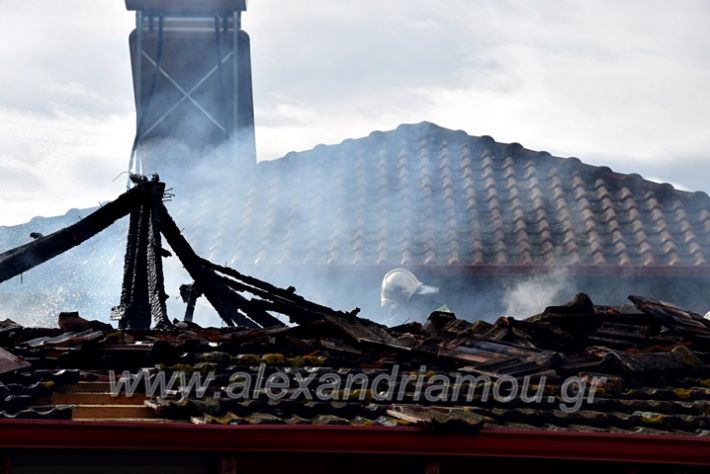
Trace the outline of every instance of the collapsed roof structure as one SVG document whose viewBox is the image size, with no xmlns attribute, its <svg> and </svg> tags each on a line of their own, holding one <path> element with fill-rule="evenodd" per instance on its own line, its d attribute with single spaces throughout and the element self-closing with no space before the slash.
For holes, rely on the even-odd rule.
<svg viewBox="0 0 710 474">
<path fill-rule="evenodd" d="M 368 454 L 408 454 L 412 461 L 425 454 L 444 461 L 450 456 L 498 456 L 692 464 L 707 464 L 709 379 L 710 324 L 700 316 L 649 298 L 631 297 L 632 304 L 621 307 L 595 306 L 586 295 L 522 321 L 504 317 L 493 323 L 459 321 L 452 313 L 433 313 L 426 324 L 412 323 L 390 328 L 334 312 L 295 327 L 206 329 L 186 322 L 160 331 L 117 331 L 106 324 L 67 313 L 60 315 L 59 328 L 26 328 L 7 320 L 0 324 L 0 389 L 2 393 L 0 442 L 30 448 L 60 429 L 69 436 L 53 440 L 53 447 L 77 448 L 82 443 L 108 448 L 157 449 L 216 450 L 237 453 L 263 448 L 278 454 L 284 446 L 306 454 L 317 448 L 343 453 L 364 448 Z M 167 374 L 212 375 L 201 392 L 174 390 L 152 396 L 145 389 Z M 314 384 L 304 393 L 304 380 L 346 379 L 357 373 L 357 385 L 339 384 L 319 393 Z M 288 381 L 277 398 L 263 382 L 280 372 Z M 236 399 L 231 390 L 243 388 L 237 375 L 263 381 Z M 133 386 L 134 393 L 112 392 L 116 379 Z M 201 436 L 183 445 L 190 422 Z M 331 439 L 309 446 L 305 440 L 322 435 Z M 23 433 L 29 419 L 35 419 L 31 435 Z M 209 430 L 227 424 L 233 432 Z M 571 389 L 565 384 L 571 377 L 578 382 Z M 261 438 L 256 426 L 273 439 Z M 384 385 L 374 380 L 390 377 Z M 527 449 L 533 440 L 538 450 Z"/>
<path fill-rule="evenodd" d="M 710 432 L 706 411 L 710 394 L 710 321 L 699 315 L 653 299 L 631 296 L 632 305 L 620 307 L 596 306 L 582 293 L 567 305 L 546 308 L 544 312 L 524 320 L 502 317 L 494 323 L 463 321 L 445 309 L 433 312 L 425 324 L 412 322 L 390 328 L 356 316 L 359 309 L 345 313 L 310 301 L 295 293 L 198 257 L 163 204 L 165 185 L 156 178 L 132 177 L 136 187 L 70 226 L 0 255 L 0 280 L 6 280 L 87 241 L 125 215 L 130 216 L 120 305 L 113 310 L 121 331 L 99 321 L 89 321 L 72 312 L 59 314 L 59 329 L 26 328 L 8 319 L 0 324 L 0 414 L 3 418 L 88 421 L 190 421 L 194 424 L 388 427 L 417 426 L 443 433 L 478 433 L 483 427 L 519 430 L 541 429 L 706 437 Z M 191 322 L 168 321 L 161 261 L 172 254 L 162 247 L 161 234 L 194 281 L 189 290 L 188 308 L 203 294 L 231 329 L 202 328 Z M 147 391 L 159 378 L 184 373 L 211 375 L 206 388 L 196 394 L 182 389 L 154 394 Z M 116 407 L 116 394 L 108 391 L 118 372 L 123 383 L 146 389 L 145 397 L 127 393 Z M 322 381 L 334 376 L 338 383 L 299 398 L 305 386 L 294 386 L 294 381 L 316 379 Z M 251 378 L 269 380 L 282 370 L 281 396 L 275 397 L 269 388 L 251 388 Z M 234 374 L 250 379 L 244 396 L 235 399 L 232 391 L 242 383 Z M 285 314 L 295 326 L 285 326 L 273 313 Z M 374 381 L 388 377 L 385 391 Z M 695 450 L 696 462 L 710 462 Z M 532 386 L 537 396 L 526 393 Z M 152 318 L 157 329 L 149 330 Z M 670 455 L 665 462 L 679 461 Z"/>
<path fill-rule="evenodd" d="M 99 321 L 89 321 L 74 313 L 61 313 L 56 328 L 26 328 L 8 319 L 0 324 L 0 416 L 7 419 L 184 423 L 203 425 L 256 425 L 386 427 L 412 426 L 445 434 L 469 435 L 499 429 L 518 431 L 542 430 L 706 437 L 710 432 L 706 410 L 710 399 L 710 320 L 659 300 L 630 296 L 632 304 L 620 307 L 598 306 L 582 293 L 567 305 L 551 307 L 523 321 L 503 316 L 494 323 L 463 321 L 444 309 L 432 313 L 425 324 L 413 322 L 389 328 L 357 316 L 358 310 L 343 312 L 314 303 L 296 294 L 294 288 L 283 289 L 197 256 L 163 205 L 165 184 L 134 175 L 135 187 L 75 224 L 0 255 L 0 279 L 5 280 L 91 238 L 123 216 L 130 215 L 120 304 L 115 310 L 121 330 Z M 167 319 L 161 261 L 172 254 L 162 247 L 161 234 L 194 280 L 192 298 L 204 294 L 231 329 L 215 329 Z M 211 376 L 200 393 L 191 389 L 148 393 L 158 379 L 187 373 Z M 270 379 L 281 370 L 280 396 L 258 385 L 252 391 L 251 380 Z M 339 381 L 312 395 L 300 381 L 317 379 L 320 383 L 330 377 Z M 693 462 L 710 462 L 705 442 L 692 449 Z M 145 395 L 108 390 L 117 383 L 147 390 Z M 271 313 L 287 315 L 294 326 L 286 326 Z M 689 462 L 666 453 L 663 462 Z M 636 461 L 634 456 L 620 455 L 613 460 Z M 249 380 L 245 392 L 236 374 Z M 241 398 L 233 395 L 235 387 L 243 392 Z M 157 329 L 149 329 L 152 316 Z"/>
<path fill-rule="evenodd" d="M 120 328 L 142 330 L 150 328 L 152 319 L 158 329 L 172 326 L 167 314 L 162 259 L 173 255 L 162 246 L 162 234 L 194 281 L 187 289 L 188 311 L 194 308 L 195 300 L 203 294 L 228 326 L 254 327 L 277 327 L 285 325 L 268 311 L 284 314 L 294 323 L 309 322 L 323 314 L 335 314 L 350 320 L 359 310 L 343 313 L 309 301 L 296 294 L 294 288 L 281 289 L 227 267 L 215 264 L 198 256 L 183 236 L 162 202 L 165 195 L 165 186 L 156 175 L 150 179 L 133 174 L 130 179 L 136 184 L 133 188 L 78 222 L 48 235 L 38 235 L 34 241 L 0 254 L 0 283 L 5 281 L 63 253 L 93 237 L 125 216 L 129 216 L 129 225 L 124 263 L 124 272 L 120 304 L 113 308 L 111 318 L 119 321 Z M 251 299 L 244 298 L 238 292 L 245 292 L 253 295 Z M 191 320 L 191 316 L 186 315 L 186 320 Z"/>
<path fill-rule="evenodd" d="M 710 307 L 710 198 L 600 167 L 422 122 L 265 162 L 256 163 L 248 36 L 240 29 L 244 0 L 175 1 L 127 0 L 137 19 L 130 41 L 137 114 L 133 169 L 159 171 L 174 188 L 134 173 L 131 189 L 113 202 L 0 230 L 0 297 L 13 318 L 0 322 L 0 446 L 24 448 L 83 448 L 238 453 L 241 472 L 269 472 L 267 457 L 287 453 L 310 454 L 309 465 L 330 473 L 321 454 L 349 454 L 352 468 L 363 454 L 383 472 L 438 471 L 456 458 L 502 457 L 709 465 L 710 324 L 697 313 Z M 418 321 L 380 324 L 376 301 L 381 276 L 394 266 L 407 268 L 440 287 L 448 307 L 419 316 Z M 535 275 L 556 273 L 568 292 L 585 290 L 609 303 L 636 292 L 682 303 L 688 310 L 654 299 L 633 296 L 626 306 L 596 305 L 585 295 L 527 318 L 500 317 L 507 288 Z M 112 374 L 125 372 L 118 381 L 146 391 L 164 376 L 213 375 L 203 394 L 167 390 L 157 396 L 111 394 Z M 246 398 L 234 399 L 229 390 L 245 386 L 235 373 L 250 380 L 282 374 L 290 381 L 279 398 L 258 387 Z M 331 386 L 318 400 L 299 397 L 298 380 L 344 378 L 358 376 L 358 387 Z M 200 296 L 207 298 L 226 328 L 202 327 L 192 321 Z M 388 376 L 396 382 L 396 396 L 384 396 L 374 382 Z M 110 312 L 121 329 L 65 311 L 56 319 L 59 307 L 104 320 Z M 219 472 L 236 473 L 233 457 L 221 457 Z M 532 399 L 512 390 L 521 384 L 542 396 Z M 167 317 L 185 304 L 185 322 Z M 168 296 L 180 286 L 181 304 Z M 43 318 L 24 321 L 28 313 L 43 313 Z M 296 293 L 291 282 L 320 303 Z M 256 452 L 268 453 L 249 465 Z"/>
</svg>

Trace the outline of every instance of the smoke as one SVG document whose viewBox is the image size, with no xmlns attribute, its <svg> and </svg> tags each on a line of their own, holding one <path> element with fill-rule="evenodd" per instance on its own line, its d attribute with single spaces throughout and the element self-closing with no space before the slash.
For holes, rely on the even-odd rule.
<svg viewBox="0 0 710 474">
<path fill-rule="evenodd" d="M 321 258 L 333 234 L 328 216 L 314 222 L 312 210 L 322 195 L 306 187 L 298 189 L 288 185 L 299 179 L 284 179 L 288 174 L 300 175 L 306 183 L 313 169 L 309 166 L 299 167 L 297 162 L 285 168 L 271 168 L 269 163 L 257 164 L 254 157 L 240 155 L 238 145 L 233 139 L 196 152 L 178 139 L 153 140 L 142 152 L 146 160 L 145 171 L 158 173 L 174 196 L 166 206 L 188 241 L 199 255 L 218 264 L 227 265 L 281 287 L 295 286 L 299 294 L 309 299 L 340 309 L 364 308 L 368 317 L 379 320 L 379 277 L 364 278 L 355 270 L 347 273 L 336 272 L 324 265 Z M 177 289 L 181 284 L 190 283 L 191 279 L 175 256 L 164 260 L 166 292 L 170 295 L 168 309 L 170 317 L 181 319 L 186 306 L 179 297 Z M 203 296 L 198 300 L 194 321 L 202 325 L 219 326 L 224 323 Z M 302 263 L 308 259 L 309 250 L 318 254 L 317 266 Z M 316 237 L 319 241 L 309 244 L 309 237 Z"/>
<path fill-rule="evenodd" d="M 563 269 L 558 269 L 549 274 L 527 278 L 514 284 L 506 289 L 503 298 L 504 308 L 504 314 L 518 318 L 525 317 L 538 313 L 544 308 L 564 301 L 564 296 L 574 290 L 570 286 L 570 278 L 567 271 Z"/>
<path fill-rule="evenodd" d="M 157 172 L 176 196 L 167 208 L 199 255 L 284 287 L 294 285 L 303 296 L 341 310 L 361 306 L 363 316 L 382 321 L 385 316 L 378 303 L 380 281 L 386 269 L 368 269 L 373 253 L 393 267 L 402 265 L 408 251 L 418 263 L 422 252 L 433 253 L 437 266 L 447 266 L 449 253 L 461 253 L 456 260 L 462 265 L 474 239 L 458 226 L 466 218 L 480 220 L 483 230 L 490 226 L 488 202 L 466 202 L 458 192 L 445 197 L 442 181 L 444 175 L 453 183 L 461 179 L 466 152 L 479 160 L 478 150 L 463 149 L 472 140 L 461 132 L 446 133 L 447 144 L 431 142 L 432 126 L 403 127 L 394 138 L 383 139 L 384 133 L 373 133 L 366 145 L 354 146 L 350 139 L 335 148 L 320 147 L 295 157 L 289 155 L 275 163 L 254 164 L 254 157 L 239 155 L 239 139 L 214 146 L 212 122 L 186 101 L 157 130 L 164 134 L 141 148 L 146 173 Z M 653 295 L 686 306 L 702 308 L 705 291 L 697 281 L 651 279 L 585 279 L 562 271 L 530 277 L 492 277 L 417 275 L 424 283 L 442 287 L 441 298 L 431 309 L 445 303 L 462 318 L 491 320 L 502 314 L 524 317 L 570 298 L 577 291 L 587 291 L 596 303 L 619 304 L 630 293 Z M 78 310 L 86 317 L 107 320 L 110 308 L 119 301 L 126 228 L 125 220 L 76 249 L 0 286 L 0 314 L 25 324 L 52 325 L 59 311 Z M 322 78 L 329 78 L 307 61 L 294 61 L 319 78 L 303 84 L 319 84 L 319 96 L 329 104 L 324 115 L 292 113 L 287 122 L 299 120 L 315 135 L 324 137 L 324 116 L 331 131 L 335 122 L 353 130 L 353 112 L 344 120 L 342 95 L 323 90 Z M 171 57 L 170 71 L 190 71 L 183 86 L 190 90 L 206 62 L 209 70 L 219 54 L 210 39 L 206 47 L 190 42 L 195 51 L 183 51 Z M 176 257 L 164 260 L 169 317 L 181 319 L 185 306 L 177 296 L 179 285 L 192 281 Z M 34 220 L 5 242 L 0 231 L 0 251 L 26 242 L 29 231 L 48 233 L 75 222 L 75 214 L 52 221 Z M 147 113 L 146 126 L 156 122 L 181 95 L 160 76 L 160 84 Z M 226 100 L 214 74 L 193 96 L 220 121 L 219 104 Z M 204 325 L 221 325 L 221 320 L 203 298 L 199 300 L 194 321 Z M 358 127 L 372 128 L 374 107 L 363 107 L 359 96 L 357 111 L 366 110 L 365 119 L 356 114 Z M 417 52 L 409 65 L 428 74 L 451 70 L 447 67 L 421 68 L 419 49 L 409 49 Z M 512 200 L 502 183 L 495 184 L 499 209 Z M 476 161 L 469 170 L 479 190 L 484 180 Z M 385 173 L 364 174 L 365 164 L 375 162 Z M 543 181 L 549 172 L 539 160 L 537 177 Z M 269 137 L 273 143 L 283 139 L 283 127 Z M 458 106 L 436 108 L 447 118 Z M 506 252 L 514 254 L 516 245 L 507 235 Z M 543 193 L 544 208 L 551 210 L 554 203 Z M 432 244 L 433 240 L 447 242 L 454 251 Z M 360 22 L 353 31 L 361 46 Z M 323 43 L 327 49 L 340 50 L 342 45 Z M 343 169 L 356 171 L 342 179 Z M 436 62 L 449 59 L 430 54 Z M 332 61 L 321 62 L 333 72 Z M 524 201 L 526 217 L 533 214 Z M 404 109 L 411 110 L 412 100 L 407 100 Z M 410 80 L 420 80 L 422 75 L 411 75 Z M 154 44 L 149 44 L 148 52 L 154 54 Z M 222 56 L 230 47 L 224 43 Z"/>
<path fill-rule="evenodd" d="M 470 266 L 471 249 L 479 245 L 482 258 L 477 263 L 492 264 L 491 250 L 501 244 L 506 257 L 516 254 L 520 246 L 512 232 L 492 234 L 494 216 L 510 203 L 523 215 L 531 247 L 536 245 L 533 227 L 539 220 L 538 213 L 544 211 L 553 222 L 557 204 L 541 184 L 541 204 L 522 199 L 514 205 L 518 190 L 527 188 L 501 180 L 490 187 L 485 172 L 505 166 L 502 158 L 483 171 L 482 156 L 514 155 L 516 148 L 426 124 L 399 127 L 395 132 L 375 132 L 360 141 L 348 140 L 334 147 L 317 146 L 313 150 L 256 165 L 255 157 L 240 152 L 241 139 L 218 142 L 223 138 L 206 115 L 186 101 L 162 120 L 164 114 L 180 96 L 170 84 L 161 83 L 146 113 L 146 124 L 162 123 L 141 145 L 139 152 L 146 173 L 158 173 L 175 197 L 166 206 L 198 255 L 284 287 L 294 285 L 302 296 L 341 310 L 361 306 L 363 316 L 382 322 L 388 317 L 378 305 L 381 276 L 390 268 L 431 261 L 419 267 L 447 268 L 446 275 L 416 269 L 420 281 L 441 288 L 440 298 L 413 319 L 420 320 L 444 303 L 461 318 L 491 320 L 503 314 L 525 317 L 568 299 L 578 291 L 588 292 L 596 303 L 620 303 L 628 293 L 650 294 L 683 305 L 688 293 L 659 281 L 616 278 L 614 284 L 601 278 L 584 279 L 561 270 L 533 277 L 464 275 L 451 269 Z M 78 310 L 86 317 L 107 320 L 110 307 L 118 303 L 127 225 L 123 222 L 95 238 L 99 245 L 84 245 L 47 265 L 28 273 L 22 294 L 48 304 L 16 304 L 17 322 L 39 324 L 55 320 L 59 311 Z M 169 317 L 181 319 L 186 305 L 177 297 L 179 285 L 192 281 L 175 256 L 164 261 Z M 199 72 L 205 61 L 211 67 L 217 53 L 191 43 L 195 51 L 182 51 L 171 59 L 172 70 Z M 215 119 L 222 119 L 224 99 L 215 75 L 195 95 Z M 516 160 L 514 178 L 545 181 L 554 165 L 545 160 Z M 217 315 L 202 298 L 195 313 L 195 322 L 204 325 L 221 325 Z M 560 249 L 562 232 L 551 227 L 549 240 Z M 32 231 L 48 232 L 32 223 L 23 229 L 24 237 Z M 61 222 L 53 222 L 54 230 L 72 223 L 70 215 Z M 560 182 L 569 181 L 560 165 Z M 586 243 L 579 239 L 580 253 Z M 560 268 L 567 262 L 555 259 Z"/>
<path fill-rule="evenodd" d="M 390 316 L 378 306 L 381 277 L 391 268 L 401 266 L 407 251 L 418 262 L 424 249 L 434 257 L 436 265 L 421 265 L 413 271 L 423 283 L 442 288 L 439 296 L 412 318 L 420 321 L 444 303 L 462 319 L 491 321 L 504 314 L 522 318 L 571 299 L 576 292 L 586 292 L 596 304 L 621 304 L 629 294 L 651 295 L 704 314 L 710 306 L 702 279 L 628 276 L 585 276 L 562 270 L 567 263 L 560 254 L 554 257 L 560 269 L 544 275 L 481 275 L 459 272 L 447 264 L 448 250 L 441 242 L 455 242 L 463 259 L 473 244 L 472 236 L 461 230 L 463 216 L 470 216 L 464 196 L 453 195 L 444 202 L 441 175 L 450 175 L 452 180 L 462 180 L 458 173 L 466 159 L 471 167 L 480 167 L 480 144 L 461 132 L 445 132 L 448 147 L 440 146 L 441 129 L 424 124 L 383 133 L 377 132 L 362 140 L 348 140 L 334 147 L 323 146 L 271 162 L 254 163 L 254 159 L 236 154 L 236 143 L 227 141 L 217 146 L 196 150 L 177 139 L 157 139 L 141 150 L 146 162 L 145 172 L 158 172 L 175 197 L 165 205 L 199 256 L 284 287 L 294 286 L 301 295 L 337 309 L 362 308 L 362 315 L 383 323 Z M 0 296 L 5 302 L 2 315 L 23 324 L 52 325 L 60 311 L 78 310 L 83 316 L 107 321 L 110 308 L 119 302 L 127 226 L 123 220 L 81 246 L 25 274 L 21 284 L 19 277 L 0 285 Z M 48 234 L 87 215 L 89 211 L 73 211 L 59 219 L 37 219 L 22 227 L 10 229 L 13 239 L 0 239 L 3 250 L 29 241 L 28 232 Z M 176 257 L 164 259 L 169 318 L 182 319 L 186 305 L 178 298 L 178 286 L 192 281 Z M 219 327 L 221 319 L 202 297 L 195 312 L 195 323 Z M 482 199 L 473 215 L 484 229 L 488 224 L 485 212 L 492 204 Z M 516 242 L 505 235 L 507 254 L 515 252 Z M 537 176 L 546 177 L 549 170 L 538 161 Z M 505 206 L 506 191 L 500 190 L 497 207 Z M 374 255 L 391 265 L 372 266 Z M 543 207 L 551 209 L 550 196 L 542 195 Z M 485 246 L 490 245 L 491 235 L 481 235 Z M 425 174 L 423 164 L 433 169 Z"/>
<path fill-rule="evenodd" d="M 491 321 L 504 314 L 522 318 L 537 313 L 550 305 L 565 302 L 578 292 L 588 293 L 596 304 L 622 304 L 629 293 L 654 296 L 704 314 L 710 306 L 701 279 L 616 276 L 582 276 L 560 269 L 543 275 L 481 275 L 435 270 L 446 266 L 447 250 L 436 243 L 444 239 L 459 242 L 464 256 L 471 236 L 461 236 L 460 220 L 448 220 L 437 178 L 430 179 L 430 197 L 423 197 L 421 163 L 445 162 L 431 143 L 431 125 L 405 126 L 395 132 L 373 134 L 362 141 L 349 140 L 334 147 L 322 146 L 272 162 L 253 163 L 235 153 L 236 144 L 229 141 L 197 152 L 177 139 L 159 139 L 143 149 L 147 172 L 158 172 L 175 197 L 165 205 L 199 256 L 284 287 L 293 286 L 305 297 L 337 309 L 361 308 L 363 316 L 383 323 L 390 316 L 379 307 L 379 286 L 385 271 L 398 266 L 406 251 L 432 248 L 437 265 L 419 267 L 413 271 L 423 283 L 442 288 L 438 298 L 412 318 L 420 321 L 444 303 L 461 319 Z M 119 302 L 127 226 L 125 219 L 81 246 L 33 270 L 0 286 L 0 297 L 4 300 L 2 316 L 23 324 L 53 325 L 59 312 L 77 310 L 85 317 L 107 321 L 110 308 Z M 192 281 L 176 257 L 164 259 L 169 317 L 182 319 L 186 306 L 178 296 L 178 286 Z M 59 219 L 37 219 L 12 231 L 15 239 L 0 241 L 6 249 L 27 242 L 29 232 L 50 233 L 87 215 L 88 211 L 73 211 Z M 194 321 L 205 326 L 220 326 L 223 322 L 203 297 L 199 300 Z M 454 180 L 464 158 L 458 155 L 460 144 L 450 137 L 448 165 Z M 453 196 L 454 215 L 468 216 L 463 198 Z M 392 266 L 371 266 L 375 253 Z M 417 209 L 413 202 L 429 199 L 429 209 Z M 458 133 L 455 140 L 471 141 L 465 134 Z M 567 264 L 561 256 L 555 256 L 560 268 Z M 447 172 L 437 169 L 424 178 Z M 538 175 L 545 176 L 548 170 L 538 169 Z M 369 174 L 373 167 L 385 171 Z M 391 168 L 402 174 L 391 177 Z M 507 248 L 512 252 L 515 244 L 510 241 Z"/>
</svg>

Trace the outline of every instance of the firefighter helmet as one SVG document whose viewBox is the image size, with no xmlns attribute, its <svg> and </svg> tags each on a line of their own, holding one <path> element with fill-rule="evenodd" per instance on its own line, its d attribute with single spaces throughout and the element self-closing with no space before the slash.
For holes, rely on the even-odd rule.
<svg viewBox="0 0 710 474">
<path fill-rule="evenodd" d="M 398 268 L 388 271 L 383 278 L 381 286 L 381 307 L 392 309 L 396 308 L 406 303 L 415 295 L 433 294 L 438 293 L 439 288 L 433 286 L 425 285 L 417 279 L 413 273 L 405 269 Z"/>
</svg>

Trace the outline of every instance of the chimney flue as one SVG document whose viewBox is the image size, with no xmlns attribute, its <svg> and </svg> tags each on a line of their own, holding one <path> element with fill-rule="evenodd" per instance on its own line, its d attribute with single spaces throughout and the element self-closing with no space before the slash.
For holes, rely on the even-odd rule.
<svg viewBox="0 0 710 474">
<path fill-rule="evenodd" d="M 241 29 L 241 13 L 246 10 L 246 0 L 126 0 L 126 9 L 136 12 L 136 27 L 129 37 L 137 118 L 132 172 L 169 174 L 187 172 L 203 158 L 217 152 L 234 164 L 236 172 L 253 167 L 256 161 L 249 35 Z M 172 153 L 178 148 L 184 153 Z"/>
</svg>

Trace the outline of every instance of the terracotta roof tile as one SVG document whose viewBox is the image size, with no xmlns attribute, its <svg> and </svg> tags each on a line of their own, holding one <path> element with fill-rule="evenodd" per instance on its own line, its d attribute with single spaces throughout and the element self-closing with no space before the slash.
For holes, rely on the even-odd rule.
<svg viewBox="0 0 710 474">
<path fill-rule="evenodd" d="M 614 307 L 594 305 L 587 295 L 579 294 L 567 304 L 547 307 L 543 312 L 523 320 L 503 316 L 492 324 L 458 319 L 451 313 L 434 313 L 424 322 L 389 327 L 327 308 L 307 324 L 263 329 L 205 328 L 183 322 L 168 330 L 116 331 L 104 323 L 69 315 L 73 327 L 60 315 L 59 328 L 25 328 L 9 320 L 0 321 L 0 419 L 65 419 L 63 429 L 71 426 L 70 420 L 86 422 L 88 414 L 109 413 L 113 423 L 136 422 L 179 423 L 183 432 L 186 423 L 231 425 L 302 424 L 392 426 L 418 426 L 441 435 L 453 432 L 475 434 L 482 426 L 497 428 L 627 433 L 635 446 L 648 435 L 663 434 L 658 443 L 668 443 L 675 434 L 677 443 L 691 443 L 691 436 L 708 436 L 710 323 L 700 315 L 654 299 L 630 296 L 632 305 Z M 207 396 L 198 390 L 176 391 L 151 395 L 139 393 L 160 376 L 176 377 L 187 372 L 213 376 Z M 236 377 L 257 380 L 280 373 L 279 390 L 232 391 Z M 470 377 L 482 375 L 494 382 L 493 395 L 459 391 Z M 512 393 L 503 390 L 503 378 L 538 386 L 540 390 Z M 386 382 L 394 389 L 386 393 L 375 389 L 378 380 L 395 372 L 412 376 Z M 357 375 L 359 389 L 326 390 L 326 382 L 335 378 L 338 387 L 350 387 L 349 375 Z M 590 396 L 570 398 L 568 382 L 572 376 Z M 446 385 L 442 398 L 431 400 L 435 376 Z M 113 384 L 114 374 L 125 374 L 127 384 Z M 294 308 L 315 303 L 293 298 Z M 132 381 L 139 392 L 126 396 Z M 13 421 L 2 428 L 12 430 Z"/>
<path fill-rule="evenodd" d="M 606 167 L 589 167 L 576 158 L 560 158 L 526 149 L 518 144 L 503 145 L 486 136 L 475 137 L 422 122 L 329 146 L 321 146 L 256 166 L 256 170 L 219 192 L 204 192 L 198 185 L 194 194 L 180 187 L 169 208 L 198 252 L 209 258 L 238 265 L 254 263 L 272 264 L 441 265 L 657 265 L 704 266 L 710 261 L 710 198 L 704 193 L 687 193 L 634 176 L 616 173 Z M 0 245 L 10 248 L 27 242 L 28 229 L 42 233 L 53 222 L 36 219 L 25 226 L 0 229 Z M 110 253 L 122 258 L 123 244 L 119 233 Z"/>
</svg>

